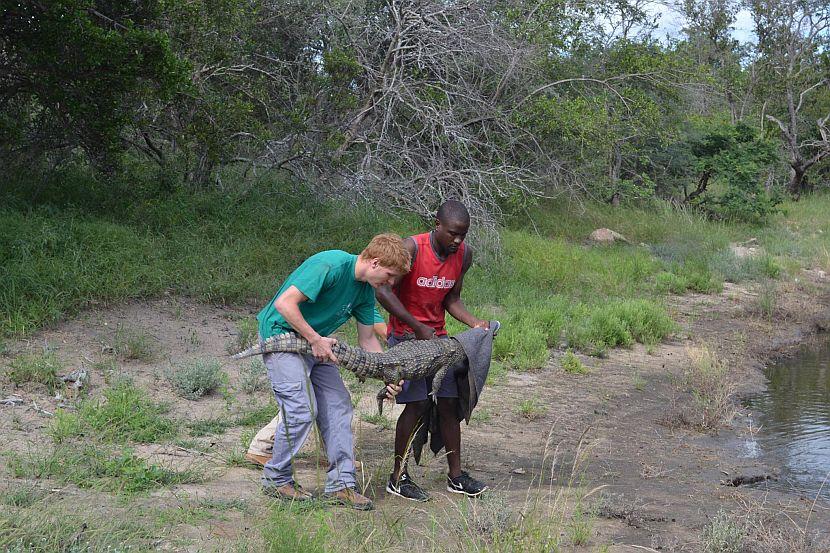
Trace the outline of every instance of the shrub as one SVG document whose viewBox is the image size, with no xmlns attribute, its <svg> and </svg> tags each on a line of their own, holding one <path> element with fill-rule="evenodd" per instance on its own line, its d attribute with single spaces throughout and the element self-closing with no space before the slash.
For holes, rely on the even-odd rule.
<svg viewBox="0 0 830 553">
<path fill-rule="evenodd" d="M 704 530 L 701 541 L 704 553 L 738 553 L 742 551 L 744 532 L 724 511 L 719 511 Z"/>
<path fill-rule="evenodd" d="M 197 359 L 172 368 L 169 374 L 169 380 L 178 395 L 187 399 L 196 400 L 218 388 L 225 380 L 226 376 L 222 371 L 219 362 L 215 360 Z"/>
</svg>

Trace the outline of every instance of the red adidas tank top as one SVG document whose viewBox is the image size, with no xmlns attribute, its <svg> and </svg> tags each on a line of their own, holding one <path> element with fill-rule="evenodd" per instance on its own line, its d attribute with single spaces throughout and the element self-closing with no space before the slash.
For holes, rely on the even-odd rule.
<svg viewBox="0 0 830 553">
<path fill-rule="evenodd" d="M 430 240 L 430 232 L 411 236 L 417 246 L 415 260 L 409 273 L 402 278 L 396 291 L 396 295 L 406 309 L 419 321 L 433 328 L 438 336 L 446 335 L 445 324 L 445 310 L 443 304 L 444 299 L 461 275 L 466 244 L 462 243 L 457 252 L 450 254 L 444 261 L 440 260 L 433 250 Z M 390 315 L 389 333 L 397 336 L 415 332 L 410 327 L 395 317 Z"/>
</svg>

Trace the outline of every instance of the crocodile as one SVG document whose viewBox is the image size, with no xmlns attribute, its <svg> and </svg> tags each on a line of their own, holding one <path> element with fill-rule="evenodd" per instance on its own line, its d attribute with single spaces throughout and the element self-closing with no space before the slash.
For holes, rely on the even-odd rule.
<svg viewBox="0 0 830 553">
<path fill-rule="evenodd" d="M 337 358 L 339 366 L 356 374 L 361 381 L 370 378 L 382 380 L 386 384 L 397 383 L 401 380 L 413 380 L 433 376 L 433 398 L 449 368 L 467 360 L 463 347 L 456 339 L 415 340 L 406 340 L 381 353 L 368 352 L 360 348 L 338 342 L 332 346 L 332 351 Z M 230 357 L 234 359 L 241 359 L 251 356 L 277 352 L 285 352 L 311 355 L 312 348 L 309 342 L 297 334 L 289 332 L 272 336 Z"/>
</svg>

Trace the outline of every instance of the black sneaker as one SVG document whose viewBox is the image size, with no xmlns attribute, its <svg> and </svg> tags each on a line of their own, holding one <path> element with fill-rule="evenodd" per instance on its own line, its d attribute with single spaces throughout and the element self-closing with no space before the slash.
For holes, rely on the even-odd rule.
<svg viewBox="0 0 830 553">
<path fill-rule="evenodd" d="M 393 476 L 391 474 L 385 490 L 389 493 L 407 499 L 420 502 L 425 502 L 429 500 L 429 495 L 420 488 L 417 484 L 412 481 L 407 472 L 403 472 L 397 482 L 393 482 Z"/>
<path fill-rule="evenodd" d="M 454 493 L 464 494 L 469 497 L 476 497 L 488 489 L 487 485 L 470 476 L 466 471 L 462 471 L 461 475 L 455 478 L 447 477 L 447 490 Z"/>
</svg>

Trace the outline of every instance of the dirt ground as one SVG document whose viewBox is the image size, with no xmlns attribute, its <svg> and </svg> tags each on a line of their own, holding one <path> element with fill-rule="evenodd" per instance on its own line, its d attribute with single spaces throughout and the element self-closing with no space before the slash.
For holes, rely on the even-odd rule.
<svg viewBox="0 0 830 553">
<path fill-rule="evenodd" d="M 592 537 L 575 551 L 702 551 L 702 531 L 721 509 L 751 523 L 760 535 L 797 536 L 804 528 L 830 539 L 830 506 L 807 497 L 768 490 L 761 486 L 726 486 L 735 477 L 776 473 L 761 460 L 742 458 L 735 445 L 748 435 L 747 415 L 740 407 L 731 425 L 716 432 L 701 432 L 678 423 L 690 395 L 680 386 L 694 350 L 706 347 L 728 363 L 739 395 L 763 388 L 762 362 L 785 353 L 830 325 L 830 284 L 820 275 L 805 271 L 796 279 L 780 283 L 772 318 L 761 313 L 758 289 L 727 284 L 722 294 L 673 296 L 669 300 L 670 312 L 681 328 L 671 340 L 651 348 L 640 345 L 610 351 L 607 358 L 579 357 L 592 370 L 586 375 L 568 374 L 560 368 L 561 351 L 553 351 L 549 364 L 537 372 L 509 373 L 485 389 L 472 424 L 463 427 L 463 459 L 468 469 L 502 495 L 517 513 L 542 500 L 549 508 L 564 489 L 593 507 Z M 8 344 L 0 365 L 7 365 L 16 354 L 47 345 L 55 350 L 66 372 L 82 366 L 91 372 L 90 395 L 97 398 L 113 374 L 106 374 L 99 361 L 111 350 L 117 328 L 139 329 L 152 337 L 154 360 L 119 360 L 115 371 L 129 375 L 155 398 L 173 406 L 168 416 L 184 421 L 205 420 L 268 402 L 269 391 L 247 394 L 238 390 L 239 363 L 227 359 L 227 347 L 236 334 L 240 318 L 253 316 L 256 307 L 215 307 L 173 297 L 160 300 L 98 308 L 31 336 L 27 341 Z M 386 495 L 383 489 L 390 466 L 394 430 L 362 421 L 360 415 L 374 413 L 374 384 L 361 388 L 354 424 L 363 481 L 378 507 L 370 516 L 415 521 L 409 531 L 426 534 L 425 512 L 452 518 L 460 500 L 443 491 L 444 460 L 435 458 L 410 472 L 434 498 L 428 504 L 414 505 Z M 229 454 L 240 447 L 241 427 L 199 439 L 200 448 L 179 444 L 139 446 L 138 454 L 170 466 L 200 465 L 211 475 L 206 482 L 158 490 L 134 501 L 172 505 L 188 499 L 238 500 L 259 507 L 267 503 L 259 493 L 258 469 L 227 464 Z M 0 407 L 0 442 L 4 451 L 30 452 L 52 446 L 46 431 L 56 408 L 73 405 L 34 387 L 15 388 L 5 377 L 0 377 L 0 399 L 14 395 L 23 399 L 23 405 Z M 168 366 L 195 357 L 220 359 L 230 379 L 228 392 L 190 401 L 176 397 L 164 375 Z M 249 531 L 253 523 L 244 512 L 233 512 L 198 524 L 182 524 L 166 548 L 196 551 L 219 548 Z M 102 494 L 48 482 L 40 482 L 54 494 L 92 505 L 108 505 Z M 297 461 L 298 480 L 311 489 L 321 485 L 324 474 L 310 457 Z M 0 467 L 5 489 L 21 484 Z M 535 408 L 521 413 L 521 402 L 530 399 Z M 825 551 L 819 539 L 804 550 Z M 402 409 L 386 407 L 393 421 Z"/>
</svg>

